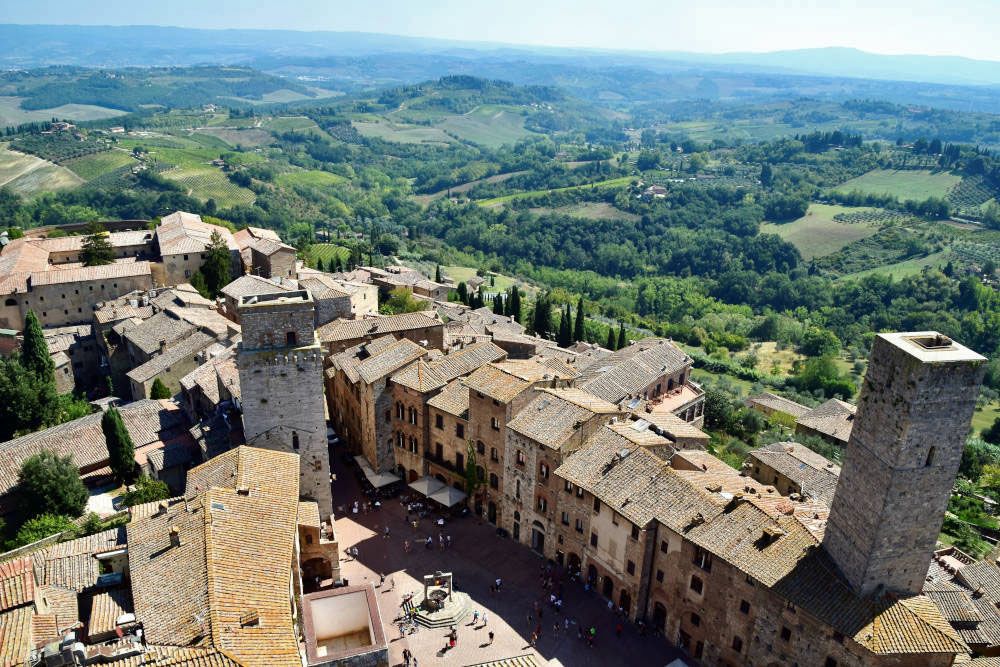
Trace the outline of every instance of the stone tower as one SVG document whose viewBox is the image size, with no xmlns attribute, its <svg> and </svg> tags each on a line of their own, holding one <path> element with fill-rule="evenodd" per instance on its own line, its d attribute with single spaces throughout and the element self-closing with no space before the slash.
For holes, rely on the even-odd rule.
<svg viewBox="0 0 1000 667">
<path fill-rule="evenodd" d="M 322 521 L 332 514 L 330 467 L 326 431 L 322 352 L 315 336 L 315 304 L 309 292 L 304 290 L 242 297 L 239 306 L 242 336 L 237 359 L 240 381 L 245 439 L 250 445 L 300 454 L 300 494 L 318 502 Z"/>
<path fill-rule="evenodd" d="M 884 590 L 913 595 L 921 591 L 959 466 L 984 371 L 984 357 L 936 332 L 880 334 L 875 338 L 851 434 L 822 544 L 852 587 L 863 595 Z"/>
</svg>

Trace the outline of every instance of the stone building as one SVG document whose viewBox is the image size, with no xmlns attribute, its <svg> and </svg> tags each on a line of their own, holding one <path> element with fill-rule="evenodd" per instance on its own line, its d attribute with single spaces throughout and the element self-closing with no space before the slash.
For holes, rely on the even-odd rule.
<svg viewBox="0 0 1000 667">
<path fill-rule="evenodd" d="M 230 231 L 223 227 L 203 222 L 199 215 L 178 211 L 162 218 L 155 231 L 156 248 L 160 257 L 158 284 L 173 285 L 188 282 L 193 274 L 201 268 L 207 256 L 206 252 L 213 232 L 217 232 L 225 241 L 230 253 L 232 274 L 235 278 L 242 273 L 242 264 L 239 247 Z"/>
<path fill-rule="evenodd" d="M 505 359 L 504 351 L 489 342 L 471 344 L 432 361 L 420 359 L 394 373 L 390 378 L 393 406 L 392 426 L 395 436 L 395 466 L 401 478 L 406 479 L 410 471 L 421 472 L 419 476 L 430 475 L 451 486 L 464 484 L 467 441 L 464 428 L 457 421 L 453 430 L 444 430 L 445 416 L 440 414 L 431 419 L 429 401 L 454 380 L 466 376 L 487 363 Z"/>
<path fill-rule="evenodd" d="M 258 239 L 250 244 L 251 258 L 251 273 L 270 279 L 281 278 L 294 278 L 296 268 L 296 252 L 295 248 L 281 242 L 268 239 Z"/>
<path fill-rule="evenodd" d="M 690 379 L 693 360 L 670 340 L 658 338 L 646 338 L 629 345 L 588 365 L 581 374 L 577 386 L 600 398 L 616 404 L 627 404 L 631 409 L 643 402 L 649 412 L 669 412 L 699 426 L 703 423 L 704 391 Z"/>
<path fill-rule="evenodd" d="M 317 305 L 317 327 L 338 319 L 360 319 L 370 315 L 378 315 L 378 289 L 375 285 L 338 280 L 329 274 L 301 268 L 298 273 L 299 287 L 310 291 Z"/>
<path fill-rule="evenodd" d="M 569 388 L 551 389 L 538 389 L 535 398 L 522 408 L 507 424 L 504 452 L 504 501 L 510 511 L 505 512 L 503 527 L 509 531 L 515 541 L 523 542 L 542 555 L 547 555 L 546 544 L 551 545 L 555 537 L 558 487 L 551 473 L 573 452 L 580 448 L 591 435 L 614 419 L 625 416 L 618 407 L 578 389 Z"/>
<path fill-rule="evenodd" d="M 18 296 L 24 315 L 29 310 L 34 311 L 43 327 L 88 323 L 92 320 L 95 302 L 137 290 L 149 290 L 153 285 L 149 262 L 139 261 L 32 273 L 27 280 L 26 291 Z"/>
<path fill-rule="evenodd" d="M 425 348 L 441 350 L 445 350 L 444 324 L 434 313 L 416 312 L 395 315 L 379 316 L 375 315 L 353 320 L 335 320 L 320 326 L 317 330 L 318 338 L 328 354 L 336 354 L 357 345 L 371 342 L 388 334 L 398 339 L 405 338 Z"/>
<path fill-rule="evenodd" d="M 237 278 L 223 287 L 220 291 L 224 298 L 223 314 L 232 321 L 239 323 L 239 306 L 244 297 L 265 294 L 272 294 L 282 292 L 292 292 L 295 288 L 291 285 L 250 274 Z"/>
<path fill-rule="evenodd" d="M 335 428 L 354 453 L 363 455 L 376 472 L 390 472 L 395 468 L 393 420 L 394 403 L 389 377 L 398 370 L 428 354 L 428 350 L 405 338 L 397 339 L 390 335 L 386 335 L 369 343 L 361 344 L 329 357 L 330 366 L 326 371 L 327 399 Z"/>
<path fill-rule="evenodd" d="M 509 360 L 483 366 L 471 374 L 463 381 L 469 390 L 468 421 L 471 430 L 463 437 L 474 440 L 477 452 L 482 452 L 478 459 L 483 462 L 488 482 L 485 501 L 487 520 L 497 525 L 504 525 L 505 516 L 513 517 L 513 510 L 505 499 L 507 425 L 535 396 L 535 389 L 547 387 L 556 388 L 569 386 L 577 374 L 567 367 L 552 368 L 538 360 Z M 513 525 L 510 518 L 505 525 Z M 497 476 L 495 486 L 493 474 Z"/>
<path fill-rule="evenodd" d="M 880 334 L 875 338 L 849 442 L 823 544 L 851 586 L 863 595 L 882 590 L 914 595 L 921 590 L 960 463 L 987 359 L 934 331 L 910 333 Z"/>
<path fill-rule="evenodd" d="M 786 420 L 794 421 L 808 412 L 812 409 L 785 397 L 766 391 L 750 397 L 744 402 L 747 406 L 766 416 L 777 415 Z"/>
<path fill-rule="evenodd" d="M 300 461 L 300 494 L 318 503 L 323 521 L 332 515 L 331 473 L 327 443 L 323 381 L 323 357 L 315 335 L 315 319 L 314 304 L 308 292 L 299 291 L 244 297 L 239 309 L 242 332 L 237 358 L 242 399 L 244 432 L 248 445 L 298 454 Z"/>
<path fill-rule="evenodd" d="M 756 480 L 764 484 L 773 485 L 781 495 L 789 496 L 793 494 L 813 498 L 829 506 L 831 506 L 840 472 L 840 467 L 819 454 L 798 443 L 790 442 L 780 442 L 760 447 L 750 452 L 743 468 Z"/>
<path fill-rule="evenodd" d="M 830 399 L 796 418 L 795 433 L 819 437 L 835 445 L 846 447 L 849 441 L 855 417 L 856 409 L 854 405 L 838 399 Z"/>
</svg>

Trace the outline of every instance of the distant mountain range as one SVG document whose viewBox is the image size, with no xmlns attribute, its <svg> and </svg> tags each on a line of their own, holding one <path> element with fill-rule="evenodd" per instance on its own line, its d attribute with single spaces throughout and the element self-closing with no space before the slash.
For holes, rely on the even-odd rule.
<svg viewBox="0 0 1000 667">
<path fill-rule="evenodd" d="M 247 64 L 268 70 L 268 66 L 306 64 L 311 60 L 335 57 L 348 58 L 410 54 L 445 56 L 455 61 L 515 61 L 542 64 L 568 64 L 601 68 L 624 66 L 663 72 L 695 69 L 826 76 L 961 85 L 1000 86 L 1000 63 L 948 56 L 902 55 L 880 55 L 849 48 L 822 48 L 760 53 L 724 53 L 650 52 L 552 48 L 458 41 L 351 32 L 316 32 L 273 30 L 211 30 L 150 26 L 76 26 L 0 24 L 0 69 L 24 69 L 50 65 L 73 65 L 89 67 L 156 66 L 208 64 Z"/>
</svg>

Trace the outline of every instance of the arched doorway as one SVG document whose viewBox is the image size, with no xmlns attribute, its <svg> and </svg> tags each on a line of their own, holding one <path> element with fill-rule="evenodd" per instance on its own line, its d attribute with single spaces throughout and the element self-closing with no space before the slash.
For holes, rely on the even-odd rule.
<svg viewBox="0 0 1000 667">
<path fill-rule="evenodd" d="M 655 602 L 654 607 L 652 621 L 653 628 L 659 632 L 663 632 L 665 628 L 665 624 L 667 613 L 665 606 L 659 602 Z"/>
<path fill-rule="evenodd" d="M 414 470 L 410 469 L 408 474 L 408 478 L 407 479 L 408 483 L 411 483 L 417 480 L 419 477 L 418 473 Z"/>
<path fill-rule="evenodd" d="M 619 601 L 619 606 L 627 618 L 630 615 L 631 607 L 631 599 L 629 591 L 623 588 L 620 592 Z"/>
<path fill-rule="evenodd" d="M 596 584 L 598 575 L 596 567 L 592 564 L 589 564 L 587 570 L 587 581 L 592 587 Z"/>
<path fill-rule="evenodd" d="M 534 521 L 532 525 L 531 548 L 539 554 L 544 555 L 544 547 L 545 529 L 543 524 L 538 521 Z"/>
<path fill-rule="evenodd" d="M 495 501 L 489 501 L 487 508 L 487 518 L 489 522 L 495 525 L 497 522 L 497 507 Z"/>
<path fill-rule="evenodd" d="M 580 557 L 576 554 L 572 552 L 568 554 L 567 561 L 567 568 L 568 572 L 572 574 L 579 573 L 581 569 L 581 562 Z"/>
<path fill-rule="evenodd" d="M 602 593 L 605 598 L 612 599 L 613 597 L 613 588 L 614 584 L 612 579 L 608 576 L 604 576 L 602 584 Z"/>
<path fill-rule="evenodd" d="M 515 522 L 512 528 L 512 536 L 515 541 L 520 541 L 520 524 Z"/>
</svg>

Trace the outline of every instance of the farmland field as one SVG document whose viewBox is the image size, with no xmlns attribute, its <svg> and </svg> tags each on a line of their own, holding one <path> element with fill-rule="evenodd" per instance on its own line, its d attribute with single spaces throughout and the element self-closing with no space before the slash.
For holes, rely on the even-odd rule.
<svg viewBox="0 0 1000 667">
<path fill-rule="evenodd" d="M 0 144 L 0 187 L 7 187 L 23 196 L 45 191 L 53 191 L 74 187 L 84 183 L 83 179 L 68 169 L 37 157 L 8 150 L 6 144 Z"/>
<path fill-rule="evenodd" d="M 927 170 L 886 170 L 876 169 L 839 185 L 833 190 L 843 193 L 855 191 L 877 195 L 888 194 L 903 200 L 923 200 L 929 197 L 945 198 L 956 185 L 961 181 L 961 177 L 945 172 L 934 172 Z"/>
<path fill-rule="evenodd" d="M 255 147 L 269 144 L 274 140 L 268 131 L 257 128 L 251 128 L 210 127 L 206 128 L 199 128 L 197 133 L 212 136 L 222 141 L 231 146 Z"/>
<path fill-rule="evenodd" d="M 454 143 L 452 139 L 439 128 L 391 122 L 387 120 L 372 121 L 353 121 L 353 125 L 362 136 L 377 138 L 392 142 L 421 144 L 422 143 Z"/>
<path fill-rule="evenodd" d="M 289 187 L 298 186 L 296 185 L 319 188 L 330 186 L 345 182 L 347 179 L 342 176 L 324 171 L 314 170 L 298 171 L 281 174 L 276 178 L 276 182 L 280 185 Z"/>
<path fill-rule="evenodd" d="M 37 110 L 25 110 L 20 107 L 22 98 L 16 97 L 0 96 L 0 125 L 16 125 L 29 122 L 46 121 L 56 118 L 78 121 L 96 120 L 124 115 L 128 112 L 115 109 L 91 105 L 79 104 L 67 104 L 52 108 Z"/>
<path fill-rule="evenodd" d="M 456 194 L 467 192 L 477 185 L 484 183 L 497 183 L 505 181 L 513 177 L 527 172 L 522 170 L 495 175 L 471 181 L 429 194 L 418 195 L 414 195 L 413 199 L 422 205 L 426 205 L 433 201 L 446 195 L 450 192 Z"/>
<path fill-rule="evenodd" d="M 263 122 L 263 126 L 271 130 L 280 132 L 310 130 L 320 130 L 313 120 L 304 116 L 276 116 Z"/>
<path fill-rule="evenodd" d="M 881 266 L 842 276 L 838 280 L 856 279 L 873 274 L 885 274 L 897 279 L 908 276 L 918 274 L 926 267 L 943 267 L 948 261 L 951 256 L 950 252 L 946 250 L 925 256 L 906 260 L 892 264 Z"/>
<path fill-rule="evenodd" d="M 180 166 L 162 172 L 162 176 L 176 182 L 185 188 L 188 194 L 203 201 L 214 199 L 219 208 L 225 208 L 237 205 L 248 205 L 253 203 L 255 199 L 254 193 L 231 182 L 221 171 L 208 167 L 200 168 L 194 167 Z"/>
<path fill-rule="evenodd" d="M 340 261 L 345 264 L 350 256 L 350 251 L 345 247 L 329 243 L 317 243 L 309 246 L 308 257 L 308 263 L 314 266 L 317 259 L 321 259 L 324 264 L 324 268 L 329 271 L 328 263 L 336 257 L 339 257 Z"/>
<path fill-rule="evenodd" d="M 461 282 L 466 282 L 476 275 L 476 269 L 472 267 L 454 266 L 441 266 L 442 273 L 451 278 L 456 285 Z M 508 289 L 517 282 L 508 276 L 496 274 L 494 281 L 495 285 L 489 285 L 489 275 L 485 276 L 487 282 L 484 285 L 484 289 L 489 292 L 498 291 L 504 291 Z"/>
<path fill-rule="evenodd" d="M 559 192 L 577 190 L 589 188 L 619 187 L 628 184 L 633 180 L 632 175 L 615 178 L 597 182 L 551 189 L 544 189 L 529 191 L 476 201 L 478 204 L 489 207 L 496 207 L 510 201 L 541 195 L 551 192 Z"/>
<path fill-rule="evenodd" d="M 512 144 L 534 133 L 524 128 L 524 117 L 516 112 L 496 106 L 482 105 L 465 114 L 448 116 L 436 126 L 465 140 L 491 147 L 497 147 L 503 144 Z"/>
<path fill-rule="evenodd" d="M 119 150 L 111 150 L 69 160 L 63 164 L 83 179 L 88 181 L 127 165 L 136 163 L 129 153 Z"/>
<path fill-rule="evenodd" d="M 806 215 L 792 222 L 780 224 L 768 223 L 761 225 L 761 233 L 775 234 L 796 246 L 805 260 L 831 254 L 852 242 L 873 235 L 877 230 L 877 226 L 865 223 L 852 223 L 840 222 L 833 219 L 836 214 L 874 210 L 819 204 L 810 204 Z"/>
<path fill-rule="evenodd" d="M 595 220 L 629 220 L 634 221 L 639 219 L 638 215 L 619 210 L 607 202 L 581 202 L 579 203 L 553 208 L 531 208 L 532 212 L 544 214 L 553 213 Z"/>
</svg>

